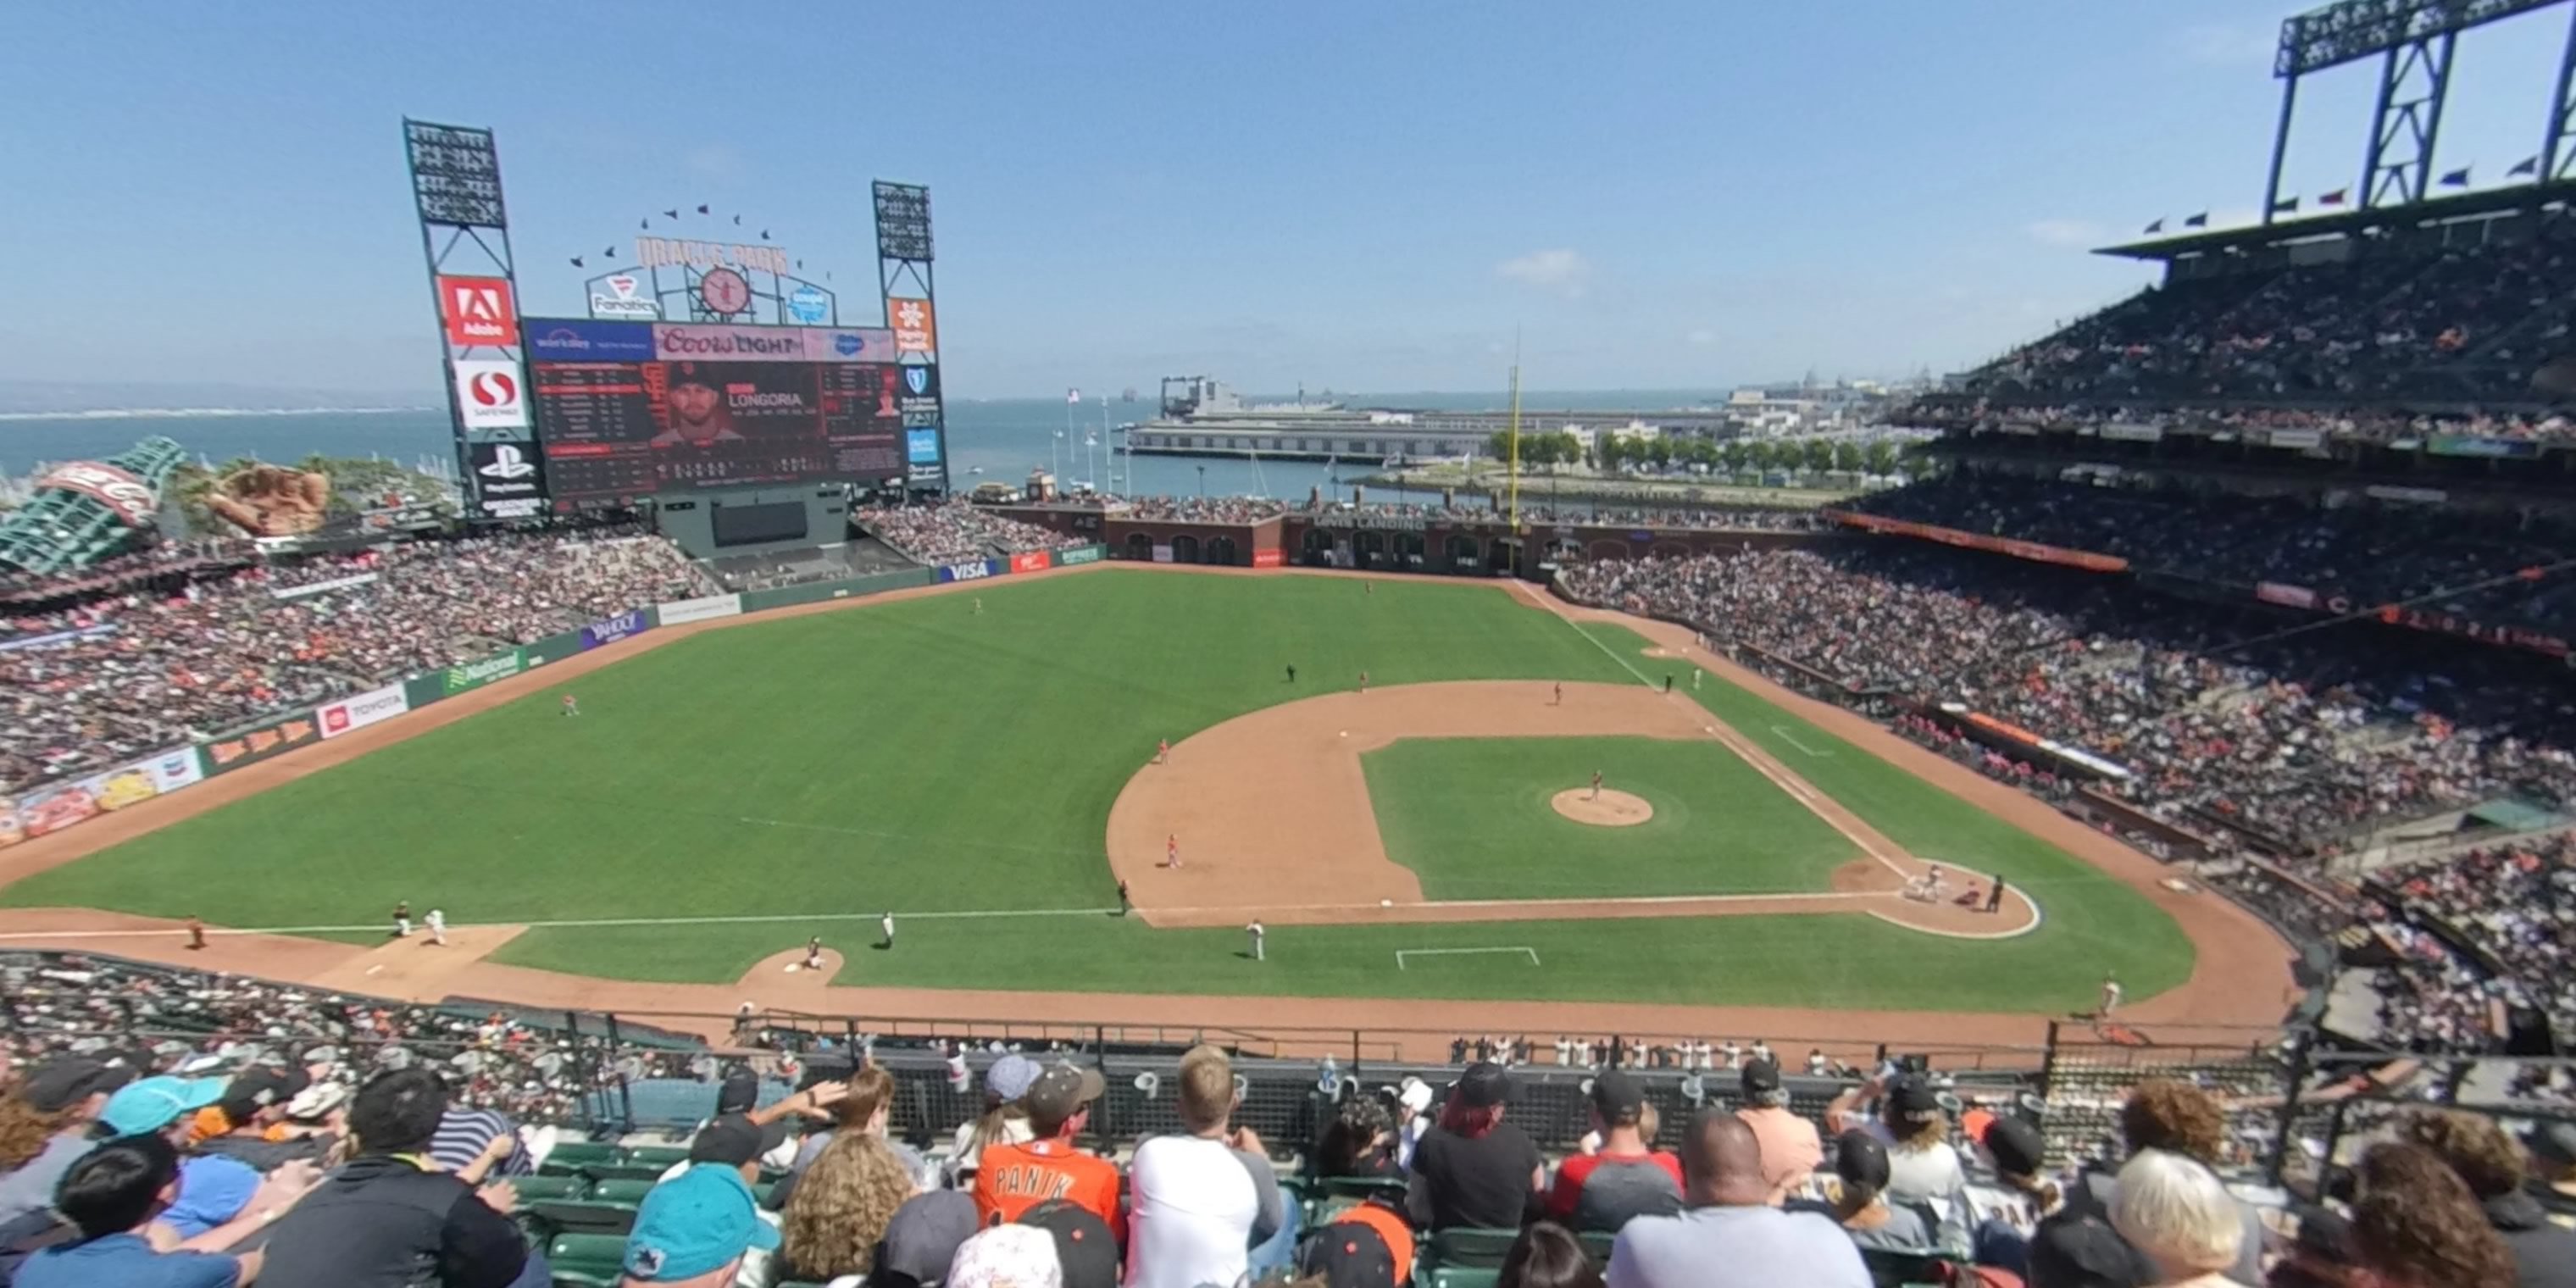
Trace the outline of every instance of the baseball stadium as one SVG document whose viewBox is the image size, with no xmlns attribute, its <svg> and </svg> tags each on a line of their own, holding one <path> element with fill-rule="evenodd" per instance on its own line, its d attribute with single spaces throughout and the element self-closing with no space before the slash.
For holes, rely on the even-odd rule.
<svg viewBox="0 0 2576 1288">
<path fill-rule="evenodd" d="M 443 384 L 443 460 L 212 461 L 172 434 L 39 470 L 0 514 L 0 1263 L 0 1286 L 202 1265 L 211 1282 L 1393 1288 L 1742 1284 L 2554 1283 L 2576 1257 L 2576 727 L 2567 693 L 2576 565 L 2576 132 L 2566 40 L 2547 151 L 2485 187 L 2435 157 L 2460 37 L 2576 5 L 2343 0 L 2284 22 L 2276 57 L 2285 141 L 2303 79 L 2354 62 L 2381 67 L 2365 182 L 2315 195 L 2284 189 L 2281 146 L 2257 218 L 2188 217 L 2101 249 L 2153 283 L 1954 376 L 1685 406 L 1524 407 L 1518 380 L 1497 406 L 1242 401 L 1205 376 L 1173 377 L 1101 487 L 1052 460 L 1007 484 L 970 465 L 981 408 L 948 393 L 937 296 L 929 188 L 873 183 L 874 287 L 845 288 L 730 210 L 681 202 L 561 271 L 513 252 L 496 128 L 400 121 Z"/>
</svg>

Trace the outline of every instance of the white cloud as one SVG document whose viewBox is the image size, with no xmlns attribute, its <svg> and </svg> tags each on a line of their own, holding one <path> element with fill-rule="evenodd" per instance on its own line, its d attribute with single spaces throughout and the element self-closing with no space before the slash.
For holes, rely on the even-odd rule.
<svg viewBox="0 0 2576 1288">
<path fill-rule="evenodd" d="M 2229 67 L 2268 63 L 2278 48 L 2278 31 L 2248 24 L 2216 22 L 2196 24 L 2182 29 L 2174 38 L 2175 47 L 2190 61 L 2209 65 Z"/>
<path fill-rule="evenodd" d="M 2024 231 L 2033 239 L 2047 245 L 2059 247 L 2088 248 L 2101 244 L 2106 234 L 2100 225 L 2085 220 L 2053 218 L 2037 220 L 2025 225 Z"/>
<path fill-rule="evenodd" d="M 1502 277 L 1570 296 L 1581 295 L 1591 274 L 1591 264 L 1576 250 L 1559 248 L 1537 251 L 1507 260 L 1498 265 L 1496 271 Z"/>
<path fill-rule="evenodd" d="M 1688 332 L 1686 339 L 1689 344 L 1696 346 L 1706 346 L 1715 344 L 1719 340 L 1716 331 L 1706 328 L 1698 328 Z"/>
</svg>

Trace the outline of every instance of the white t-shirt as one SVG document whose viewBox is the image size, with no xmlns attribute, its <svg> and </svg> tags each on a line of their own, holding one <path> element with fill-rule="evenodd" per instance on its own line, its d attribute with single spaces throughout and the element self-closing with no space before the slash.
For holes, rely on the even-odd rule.
<svg viewBox="0 0 2576 1288">
<path fill-rule="evenodd" d="M 1126 1288 L 1196 1288 L 1237 1283 L 1247 1272 L 1249 1239 L 1259 1213 L 1258 1193 L 1244 1163 L 1222 1141 L 1190 1136 L 1162 1136 L 1139 1145 L 1130 1164 L 1131 1215 Z"/>
<path fill-rule="evenodd" d="M 1873 1120 L 1868 1125 L 1869 1132 L 1887 1146 L 1890 1165 L 1890 1180 L 1885 1193 L 1892 1203 L 1933 1203 L 1936 1216 L 1946 1222 L 1963 1219 L 1967 1179 L 1957 1149 L 1945 1141 L 1921 1150 L 1900 1147 L 1885 1123 Z"/>
</svg>

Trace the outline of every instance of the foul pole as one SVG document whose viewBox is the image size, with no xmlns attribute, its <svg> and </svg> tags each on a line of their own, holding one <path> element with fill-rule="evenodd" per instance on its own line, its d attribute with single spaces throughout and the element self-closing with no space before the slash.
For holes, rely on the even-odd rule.
<svg viewBox="0 0 2576 1288">
<path fill-rule="evenodd" d="M 1509 452 L 1507 495 L 1507 524 L 1515 533 L 1518 528 L 1518 492 L 1520 432 L 1520 381 L 1519 340 L 1516 333 L 1514 362 L 1510 372 L 1510 394 L 1508 428 Z"/>
</svg>

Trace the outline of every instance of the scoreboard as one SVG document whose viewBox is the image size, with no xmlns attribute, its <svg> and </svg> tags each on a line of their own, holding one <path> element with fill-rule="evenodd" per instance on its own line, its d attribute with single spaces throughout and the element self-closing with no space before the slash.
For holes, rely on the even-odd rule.
<svg viewBox="0 0 2576 1288">
<path fill-rule="evenodd" d="M 904 382 L 889 332 L 869 330 L 534 320 L 526 323 L 534 407 L 550 492 L 559 504 L 622 504 L 659 493 L 824 479 L 871 481 L 902 476 L 906 469 L 901 410 Z"/>
</svg>

